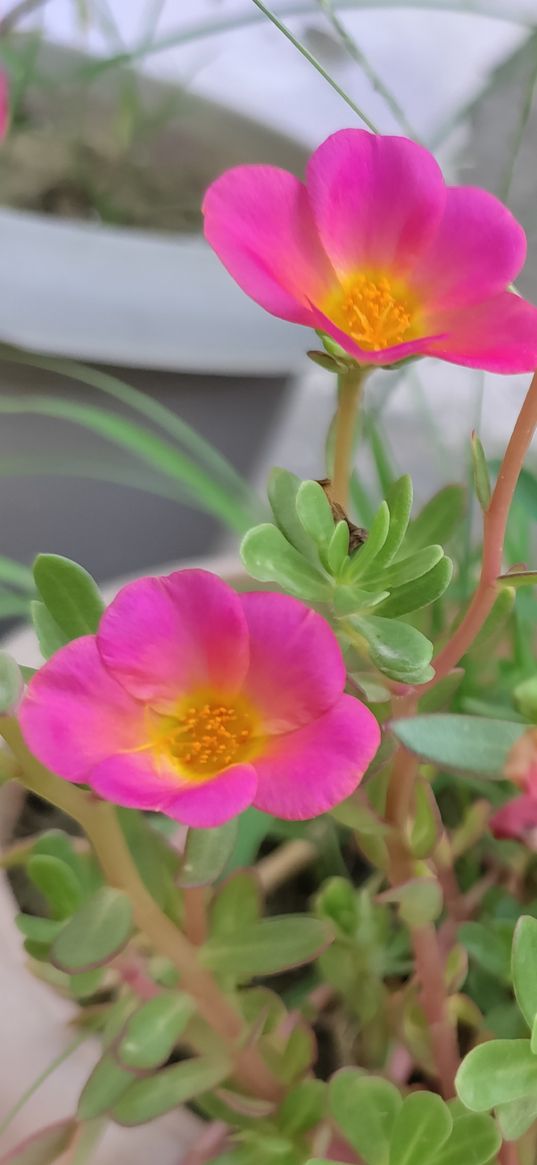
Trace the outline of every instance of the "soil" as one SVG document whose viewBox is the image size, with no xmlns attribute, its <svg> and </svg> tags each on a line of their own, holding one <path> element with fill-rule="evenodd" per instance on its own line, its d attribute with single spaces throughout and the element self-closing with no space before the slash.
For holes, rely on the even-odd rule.
<svg viewBox="0 0 537 1165">
<path fill-rule="evenodd" d="M 14 109 L 12 130 L 2 146 L 2 166 L 0 170 L 0 204 L 59 217 L 101 221 L 118 225 L 167 231 L 191 232 L 200 229 L 200 202 L 209 183 L 227 167 L 246 162 L 270 162 L 300 172 L 303 158 L 300 148 L 288 139 L 241 116 L 193 96 L 186 90 L 137 76 L 133 71 L 117 66 L 90 79 L 93 63 L 86 58 L 43 43 L 38 49 L 32 69 L 33 80 Z M 14 37 L 14 49 L 22 57 L 28 46 L 28 38 Z"/>
</svg>

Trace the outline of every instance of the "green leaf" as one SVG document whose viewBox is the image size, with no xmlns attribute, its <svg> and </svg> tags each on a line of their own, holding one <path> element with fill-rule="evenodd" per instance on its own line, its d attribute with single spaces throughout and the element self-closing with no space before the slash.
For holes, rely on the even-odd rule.
<svg viewBox="0 0 537 1165">
<path fill-rule="evenodd" d="M 338 585 L 333 594 L 333 610 L 336 617 L 341 618 L 358 612 L 372 610 L 384 602 L 388 597 L 388 591 L 382 591 L 375 593 L 360 588 L 356 586 Z"/>
<path fill-rule="evenodd" d="M 15 918 L 16 925 L 20 932 L 27 938 L 33 941 L 44 945 L 48 945 L 57 937 L 64 925 L 63 920 L 57 920 L 31 915 L 24 913 L 19 913 Z"/>
<path fill-rule="evenodd" d="M 423 682 L 429 675 L 428 667 L 433 653 L 433 647 L 429 640 L 415 628 L 405 623 L 376 616 L 354 616 L 351 623 L 361 633 L 368 644 L 372 661 L 383 674 L 402 682 Z"/>
<path fill-rule="evenodd" d="M 397 902 L 402 920 L 410 927 L 425 925 L 437 919 L 442 911 L 443 900 L 441 888 L 435 878 L 429 877 L 411 879 L 405 883 L 388 891 L 383 894 L 383 900 Z"/>
<path fill-rule="evenodd" d="M 462 520 L 465 508 L 465 490 L 463 486 L 455 485 L 448 485 L 442 489 L 425 505 L 416 518 L 409 526 L 405 539 L 405 548 L 406 552 L 412 552 L 434 543 L 439 543 L 444 546 L 456 531 Z"/>
<path fill-rule="evenodd" d="M 418 579 L 396 587 L 391 590 L 391 594 L 378 606 L 378 613 L 384 617 L 395 618 L 417 611 L 434 602 L 443 595 L 450 583 L 453 572 L 453 562 L 444 555 L 430 570 Z"/>
<path fill-rule="evenodd" d="M 415 785 L 415 812 L 409 838 L 409 844 L 412 855 L 416 858 L 421 859 L 428 857 L 436 847 L 442 828 L 442 822 L 434 794 L 428 782 L 418 779 Z"/>
<path fill-rule="evenodd" d="M 64 557 L 50 554 L 41 554 L 36 558 L 33 569 L 35 582 L 45 606 L 57 625 L 69 640 L 96 632 L 104 607 L 103 601 L 96 584 L 90 575 L 79 565 Z"/>
<path fill-rule="evenodd" d="M 505 934 L 494 928 L 491 922 L 468 921 L 460 925 L 457 932 L 458 938 L 472 959 L 493 977 L 506 984 L 510 982 L 510 953 L 511 949 L 510 930 Z"/>
<path fill-rule="evenodd" d="M 473 479 L 475 491 L 481 507 L 484 513 L 488 509 L 491 498 L 491 487 L 487 462 L 483 447 L 479 437 L 476 432 L 472 432 L 471 449 Z"/>
<path fill-rule="evenodd" d="M 211 907 L 210 914 L 210 930 L 211 936 L 220 938 L 234 934 L 241 929 L 257 922 L 261 914 L 261 898 L 259 884 L 253 872 L 242 870 L 233 875 L 220 887 Z"/>
<path fill-rule="evenodd" d="M 269 500 L 276 524 L 282 532 L 289 543 L 293 546 L 306 558 L 315 561 L 317 557 L 316 549 L 300 522 L 297 515 L 296 502 L 298 491 L 302 483 L 296 475 L 287 470 L 275 467 L 270 473 L 268 485 L 268 494 Z"/>
<path fill-rule="evenodd" d="M 306 1079 L 295 1085 L 285 1098 L 278 1111 L 275 1118 L 278 1127 L 289 1136 L 294 1137 L 310 1130 L 320 1123 L 324 1115 L 326 1084 L 318 1079 Z"/>
<path fill-rule="evenodd" d="M 392 1132 L 402 1101 L 398 1089 L 388 1081 L 372 1076 L 365 1076 L 356 1068 L 343 1068 L 333 1077 L 329 1086 L 329 1106 L 332 1117 L 346 1139 L 365 1161 L 367 1165 L 387 1165 Z"/>
<path fill-rule="evenodd" d="M 457 1094 L 466 1106 L 473 1111 L 484 1112 L 499 1105 L 537 1094 L 537 1057 L 532 1054 L 529 1040 L 520 1039 L 514 1040 L 491 1040 L 477 1046 L 466 1057 L 458 1071 L 456 1079 Z"/>
<path fill-rule="evenodd" d="M 332 921 L 340 932 L 348 936 L 355 937 L 359 921 L 357 894 L 355 889 L 346 877 L 337 876 L 331 878 L 324 882 L 317 896 L 316 903 L 317 914 Z"/>
<path fill-rule="evenodd" d="M 496 1116 L 504 1139 L 508 1141 L 515 1141 L 522 1137 L 534 1123 L 537 1118 L 537 1094 L 496 1106 Z"/>
<path fill-rule="evenodd" d="M 150 820 L 137 810 L 118 808 L 116 813 L 131 855 L 144 884 L 160 907 L 173 915 L 179 896 L 175 882 L 181 859 L 178 853 L 168 843 L 164 834 L 153 825 Z"/>
<path fill-rule="evenodd" d="M 250 806 L 238 819 L 238 825 L 237 838 L 230 859 L 226 865 L 226 871 L 231 872 L 236 869 L 254 864 L 259 852 L 260 846 L 270 832 L 274 818 Z"/>
<path fill-rule="evenodd" d="M 76 852 L 72 838 L 60 829 L 51 829 L 38 836 L 32 848 L 32 855 L 49 855 L 57 859 L 70 868 L 82 887 L 86 888 L 88 881 L 88 864 L 93 864 L 94 859 L 86 854 L 82 855 Z"/>
<path fill-rule="evenodd" d="M 190 1059 L 171 1066 L 148 1078 L 136 1080 L 123 1094 L 113 1107 L 112 1114 L 114 1120 L 125 1126 L 133 1126 L 145 1123 L 214 1088 L 229 1074 L 230 1067 L 228 1062 L 208 1057 L 199 1057 Z"/>
<path fill-rule="evenodd" d="M 69 641 L 69 637 L 63 633 L 47 609 L 43 602 L 35 600 L 30 603 L 30 614 L 42 656 L 46 661 Z"/>
<path fill-rule="evenodd" d="M 286 1042 L 283 1051 L 276 1051 L 269 1046 L 266 1050 L 267 1061 L 273 1069 L 274 1074 L 283 1084 L 288 1085 L 293 1083 L 306 1074 L 311 1068 L 316 1056 L 316 1043 L 310 1026 L 303 1020 L 299 1018 L 295 1022 Z"/>
<path fill-rule="evenodd" d="M 453 1121 L 448 1107 L 438 1095 L 427 1092 L 416 1092 L 407 1096 L 397 1114 L 392 1130 L 389 1160 L 389 1165 L 423 1165 L 424 1160 L 430 1160 L 444 1145 L 452 1131 Z"/>
<path fill-rule="evenodd" d="M 399 587 L 419 579 L 430 571 L 440 562 L 444 555 L 442 547 L 437 544 L 424 548 L 407 557 L 398 559 L 389 566 L 380 571 L 378 575 L 368 574 L 367 585 L 373 588 L 377 585 L 379 589 L 390 589 L 394 587 Z"/>
<path fill-rule="evenodd" d="M 51 960 L 59 969 L 71 974 L 92 969 L 106 963 L 126 945 L 132 929 L 132 906 L 127 896 L 118 890 L 105 886 L 97 891 L 78 911 L 60 933 L 51 950 Z"/>
<path fill-rule="evenodd" d="M 537 1015 L 537 919 L 528 915 L 520 917 L 516 925 L 513 939 L 511 968 L 514 991 L 518 1005 L 531 1031 Z"/>
<path fill-rule="evenodd" d="M 84 1121 L 91 1120 L 107 1112 L 119 1099 L 133 1081 L 133 1074 L 120 1066 L 110 1053 L 106 1053 L 99 1061 L 86 1082 L 79 1099 L 77 1111 L 78 1119 Z"/>
<path fill-rule="evenodd" d="M 500 1148 L 501 1138 L 494 1121 L 487 1114 L 464 1113 L 453 1113 L 453 1126 L 451 1134 L 440 1150 L 427 1160 L 427 1165 L 477 1165 L 486 1165 L 495 1155 Z"/>
<path fill-rule="evenodd" d="M 178 1039 L 195 1011 L 195 1005 L 187 995 L 176 993 L 172 994 L 162 993 L 144 1003 L 129 1017 L 116 1048 L 115 1054 L 121 1065 L 129 1069 L 148 1070 L 157 1068 L 168 1060 Z"/>
<path fill-rule="evenodd" d="M 215 882 L 224 870 L 234 849 L 238 831 L 238 819 L 235 818 L 218 827 L 210 829 L 189 829 L 178 881 L 179 886 L 186 888 L 206 885 Z"/>
<path fill-rule="evenodd" d="M 244 537 L 240 550 L 243 563 L 249 574 L 260 581 L 276 583 L 292 595 L 313 602 L 327 601 L 330 596 L 330 585 L 316 569 L 307 562 L 295 548 L 288 543 L 282 533 L 274 526 L 267 523 L 253 528 Z"/>
<path fill-rule="evenodd" d="M 21 698 L 24 686 L 24 681 L 19 666 L 11 656 L 4 652 L 0 652 L 0 715 L 8 715 L 15 711 Z"/>
<path fill-rule="evenodd" d="M 79 881 L 72 869 L 63 861 L 55 857 L 44 854 L 32 854 L 28 860 L 26 866 L 27 873 L 30 879 L 44 897 L 49 905 L 54 918 L 59 920 L 70 918 L 79 907 L 82 900 L 82 889 Z"/>
<path fill-rule="evenodd" d="M 348 523 L 344 520 L 339 520 L 336 525 L 329 543 L 326 550 L 326 559 L 327 565 L 333 575 L 337 578 L 346 562 L 349 551 L 349 541 L 350 533 Z"/>
<path fill-rule="evenodd" d="M 342 581 L 349 584 L 355 582 L 365 574 L 367 570 L 376 559 L 385 542 L 388 535 L 390 524 L 390 514 L 387 503 L 383 500 L 372 521 L 365 544 L 353 553 L 343 572 Z"/>
<path fill-rule="evenodd" d="M 296 509 L 299 520 L 304 530 L 318 547 L 327 547 L 334 533 L 334 520 L 329 500 L 321 485 L 317 482 L 309 480 L 301 483 L 296 496 Z"/>
<path fill-rule="evenodd" d="M 504 584 L 510 585 L 516 589 L 527 586 L 532 586 L 537 585 L 537 571 L 533 570 L 526 570 L 522 571 L 511 571 L 498 576 L 498 582 Z"/>
<path fill-rule="evenodd" d="M 70 1145 L 77 1130 L 77 1122 L 70 1119 L 57 1122 L 41 1129 L 28 1137 L 11 1149 L 1 1158 L 0 1165 L 51 1165 L 59 1159 Z"/>
<path fill-rule="evenodd" d="M 102 985 L 104 973 L 102 967 L 71 976 L 69 982 L 69 989 L 74 998 L 83 1000 L 95 995 Z"/>
<path fill-rule="evenodd" d="M 440 713 L 432 715 L 422 715 L 412 718 L 392 722 L 391 729 L 399 741 L 407 748 L 425 760 L 441 767 L 483 776 L 495 780 L 504 779 L 504 769 L 509 751 L 526 728 L 523 724 L 482 717 Z"/>
<path fill-rule="evenodd" d="M 533 723 L 537 723 L 537 676 L 531 676 L 530 678 L 522 682 L 515 687 L 513 691 L 513 695 L 516 706 L 519 712 L 527 719 Z"/>
<path fill-rule="evenodd" d="M 390 523 L 388 535 L 376 559 L 376 567 L 389 565 L 395 557 L 402 543 L 406 533 L 412 508 L 413 494 L 412 482 L 409 475 L 402 475 L 391 487 L 386 496 L 386 500 L 390 514 Z"/>
<path fill-rule="evenodd" d="M 324 922 L 304 915 L 288 915 L 269 918 L 244 928 L 237 934 L 224 938 L 211 938 L 200 951 L 200 956 L 204 964 L 219 973 L 232 975 L 239 981 L 247 980 L 255 976 L 272 974 L 310 962 L 322 952 L 331 940 L 331 933 Z"/>
</svg>

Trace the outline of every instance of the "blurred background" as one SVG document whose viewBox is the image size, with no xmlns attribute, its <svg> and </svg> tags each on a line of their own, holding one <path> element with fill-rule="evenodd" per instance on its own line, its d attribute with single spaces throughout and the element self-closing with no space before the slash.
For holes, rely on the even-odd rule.
<svg viewBox="0 0 537 1165">
<path fill-rule="evenodd" d="M 6 559 L 28 565 L 39 550 L 65 554 L 83 563 L 101 581 L 233 547 L 255 509 L 244 481 L 253 484 L 260 496 L 270 464 L 283 464 L 304 476 L 323 477 L 323 435 L 334 406 L 332 379 L 304 357 L 314 338 L 306 331 L 271 318 L 241 295 L 200 236 L 200 200 L 212 177 L 236 162 L 271 162 L 301 173 L 307 152 L 334 129 L 362 123 L 317 71 L 250 0 L 2 0 L 0 11 L 0 65 L 8 80 L 10 125 L 0 149 L 0 342 L 33 352 L 28 361 L 4 346 L 0 363 L 0 473 L 3 502 L 0 574 L 0 618 L 13 619 L 24 613 L 29 577 Z M 529 258 L 519 289 L 537 301 L 537 0 L 273 0 L 272 11 L 382 132 L 407 134 L 434 149 L 452 181 L 483 184 L 507 201 L 528 232 Z M 499 378 L 423 361 L 403 373 L 379 373 L 368 387 L 367 418 L 374 453 L 360 456 L 359 481 L 364 512 L 389 472 L 409 469 L 421 499 L 465 470 L 470 430 L 477 426 L 492 458 L 507 437 L 528 378 Z M 537 512 L 537 487 L 528 486 L 526 504 L 534 517 Z M 138 391 L 130 394 L 110 376 Z"/>
</svg>

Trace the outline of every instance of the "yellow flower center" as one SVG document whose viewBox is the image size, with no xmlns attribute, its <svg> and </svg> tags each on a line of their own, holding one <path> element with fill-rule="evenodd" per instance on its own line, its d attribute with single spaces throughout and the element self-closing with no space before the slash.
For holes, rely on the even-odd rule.
<svg viewBox="0 0 537 1165">
<path fill-rule="evenodd" d="M 382 273 L 361 273 L 332 293 L 324 311 L 340 328 L 354 339 L 364 350 L 373 351 L 391 347 L 413 338 L 418 334 L 418 319 L 419 307 L 416 297 L 407 285 Z"/>
<path fill-rule="evenodd" d="M 159 717 L 157 723 L 153 725 L 153 745 L 181 774 L 193 780 L 209 779 L 231 765 L 248 761 L 259 749 L 258 719 L 254 711 L 241 696 L 229 702 L 206 696 L 192 699 L 183 705 L 174 716 Z"/>
</svg>

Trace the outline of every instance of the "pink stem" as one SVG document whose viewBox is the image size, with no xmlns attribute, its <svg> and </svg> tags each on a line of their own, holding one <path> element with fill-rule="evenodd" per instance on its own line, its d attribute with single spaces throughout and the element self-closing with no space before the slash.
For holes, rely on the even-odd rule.
<svg viewBox="0 0 537 1165">
<path fill-rule="evenodd" d="M 449 641 L 434 660 L 435 677 L 419 691 L 431 687 L 451 671 L 470 647 L 484 623 L 493 606 L 497 593 L 497 578 L 501 572 L 504 540 L 509 512 L 520 473 L 537 425 L 537 372 L 533 377 L 505 453 L 488 508 L 484 516 L 483 556 L 479 583 L 465 616 Z"/>
</svg>

